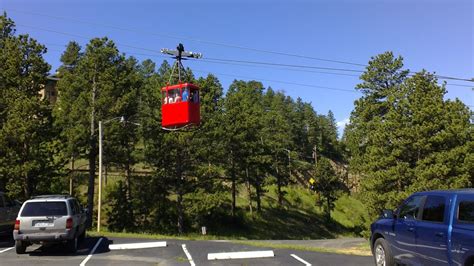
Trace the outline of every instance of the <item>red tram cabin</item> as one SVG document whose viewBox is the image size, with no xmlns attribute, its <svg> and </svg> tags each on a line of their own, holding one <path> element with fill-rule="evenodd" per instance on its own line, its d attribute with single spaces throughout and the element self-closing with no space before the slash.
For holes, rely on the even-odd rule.
<svg viewBox="0 0 474 266">
<path fill-rule="evenodd" d="M 190 83 L 182 83 L 175 85 L 167 86 L 162 88 L 162 127 L 166 129 L 175 129 L 185 127 L 192 125 L 200 125 L 200 110 L 199 87 L 196 86 Z"/>
</svg>

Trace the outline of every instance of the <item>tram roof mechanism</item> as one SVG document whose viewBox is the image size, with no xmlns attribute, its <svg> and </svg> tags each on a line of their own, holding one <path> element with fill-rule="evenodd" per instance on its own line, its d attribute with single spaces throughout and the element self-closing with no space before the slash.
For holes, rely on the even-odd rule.
<svg viewBox="0 0 474 266">
<path fill-rule="evenodd" d="M 201 53 L 197 53 L 190 51 L 184 51 L 184 47 L 183 44 L 180 43 L 177 47 L 177 49 L 175 50 L 164 48 L 160 49 L 161 53 L 170 55 L 175 56 L 172 58 L 179 60 L 190 58 L 198 59 L 202 58 L 202 54 Z"/>
</svg>

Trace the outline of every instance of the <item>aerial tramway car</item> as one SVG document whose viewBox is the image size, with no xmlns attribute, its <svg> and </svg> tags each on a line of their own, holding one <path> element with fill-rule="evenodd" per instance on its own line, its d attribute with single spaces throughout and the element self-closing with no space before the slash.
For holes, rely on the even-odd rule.
<svg viewBox="0 0 474 266">
<path fill-rule="evenodd" d="M 193 125 L 200 125 L 200 110 L 199 87 L 190 83 L 180 83 L 180 84 L 168 86 L 162 88 L 162 128 L 181 128 Z"/>
<path fill-rule="evenodd" d="M 187 128 L 193 126 L 198 126 L 200 123 L 200 108 L 199 87 L 190 83 L 183 83 L 181 80 L 181 71 L 186 71 L 180 61 L 187 58 L 195 58 L 197 59 L 202 57 L 201 53 L 185 52 L 182 44 L 178 44 L 177 50 L 162 49 L 161 52 L 167 54 L 173 55 L 176 60 L 173 66 L 168 85 L 162 88 L 162 128 L 166 130 L 178 130 Z M 170 85 L 169 86 L 176 68 L 178 72 L 178 84 Z"/>
</svg>

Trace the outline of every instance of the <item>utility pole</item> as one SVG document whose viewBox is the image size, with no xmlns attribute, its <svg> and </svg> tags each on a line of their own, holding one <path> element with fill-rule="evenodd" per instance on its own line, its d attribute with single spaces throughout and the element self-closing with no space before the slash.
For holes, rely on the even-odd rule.
<svg viewBox="0 0 474 266">
<path fill-rule="evenodd" d="M 315 165 L 315 169 L 316 171 L 317 163 L 317 147 L 315 144 L 312 151 L 312 155 L 314 159 Z M 317 197 L 316 202 L 318 206 L 319 204 L 320 211 L 322 207 L 321 202 L 321 197 L 319 192 L 315 191 L 317 195 Z M 315 179 L 317 180 L 317 178 L 315 175 Z"/>
<path fill-rule="evenodd" d="M 102 194 L 101 196 L 102 188 L 102 121 L 100 120 L 98 124 L 99 136 L 99 178 L 98 187 L 99 185 L 98 192 L 98 201 L 97 226 L 97 232 L 100 232 L 101 218 L 101 208 Z"/>
</svg>

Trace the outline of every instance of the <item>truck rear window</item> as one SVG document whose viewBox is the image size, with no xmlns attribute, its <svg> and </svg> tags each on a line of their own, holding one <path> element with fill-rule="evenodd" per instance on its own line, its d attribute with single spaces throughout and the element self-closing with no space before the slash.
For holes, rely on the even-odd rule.
<svg viewBox="0 0 474 266">
<path fill-rule="evenodd" d="M 22 211 L 20 216 L 25 217 L 50 216 L 63 216 L 67 215 L 67 207 L 65 202 L 28 202 L 24 207 Z"/>
<path fill-rule="evenodd" d="M 467 222 L 474 222 L 474 201 L 461 201 L 459 204 L 458 216 L 458 220 L 460 221 Z"/>
</svg>

